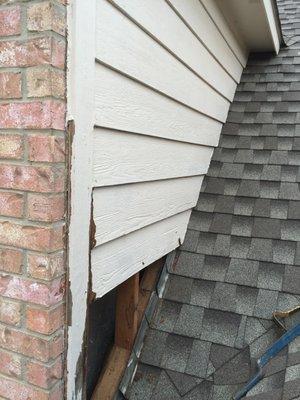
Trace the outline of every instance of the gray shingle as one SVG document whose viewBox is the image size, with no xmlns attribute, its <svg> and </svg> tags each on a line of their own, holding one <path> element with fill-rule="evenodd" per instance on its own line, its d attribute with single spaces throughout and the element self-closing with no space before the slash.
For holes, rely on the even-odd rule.
<svg viewBox="0 0 300 400">
<path fill-rule="evenodd" d="M 242 163 L 243 166 L 243 163 L 249 163 L 253 162 L 253 150 L 249 149 L 245 150 L 243 149 L 239 149 L 237 152 L 235 157 L 234 160 L 235 163 Z"/>
<path fill-rule="evenodd" d="M 206 193 L 217 194 L 222 194 L 224 193 L 225 181 L 224 179 L 218 178 L 210 177 L 206 179 L 206 184 L 205 191 Z"/>
<path fill-rule="evenodd" d="M 253 318 L 249 317 L 247 319 L 245 332 L 244 343 L 248 345 L 252 343 L 264 334 L 265 334 L 268 328 L 264 327 L 264 326 L 261 321 L 268 322 L 272 323 L 272 322 L 265 320 L 261 320 L 257 318 Z"/>
<path fill-rule="evenodd" d="M 300 206 L 299 202 L 295 201 L 291 201 L 289 202 L 288 213 L 288 218 L 293 219 L 300 219 Z"/>
<path fill-rule="evenodd" d="M 296 294 L 300 294 L 300 268 L 298 267 L 290 266 L 286 266 L 283 285 L 283 290 L 287 292 Z"/>
<path fill-rule="evenodd" d="M 210 231 L 212 232 L 219 233 L 230 234 L 231 230 L 231 227 L 232 215 L 228 214 L 223 214 L 215 213 L 210 227 Z"/>
<path fill-rule="evenodd" d="M 277 149 L 278 143 L 278 138 L 274 136 L 270 137 L 266 137 L 264 145 L 264 149 L 272 150 Z"/>
<path fill-rule="evenodd" d="M 183 304 L 178 318 L 174 327 L 174 333 L 195 338 L 201 338 L 201 331 L 203 315 L 204 310 L 202 307 L 194 306 L 186 304 Z"/>
<path fill-rule="evenodd" d="M 231 233 L 232 235 L 243 236 L 251 236 L 253 222 L 252 218 L 251 218 L 244 216 L 233 216 Z"/>
<path fill-rule="evenodd" d="M 255 199 L 249 198 L 237 197 L 235 203 L 234 208 L 234 212 L 235 214 L 244 215 L 251 215 L 253 210 Z"/>
<path fill-rule="evenodd" d="M 188 278 L 175 275 L 170 275 L 166 285 L 165 294 L 165 298 L 169 300 L 173 300 L 182 302 L 183 303 L 189 303 L 190 301 L 193 282 L 193 279 Z"/>
<path fill-rule="evenodd" d="M 157 368 L 139 363 L 137 369 L 133 383 L 129 389 L 126 394 L 131 400 L 151 400 L 152 398 L 153 392 L 157 384 L 161 371 Z"/>
<path fill-rule="evenodd" d="M 213 256 L 205 256 L 205 262 L 203 270 L 202 277 L 204 279 L 215 281 L 224 281 L 225 277 L 229 264 L 230 260 L 229 258 Z"/>
<path fill-rule="evenodd" d="M 228 235 L 218 234 L 217 237 L 214 248 L 213 253 L 213 255 L 223 256 L 225 257 L 229 256 L 230 248 L 230 235 Z"/>
<path fill-rule="evenodd" d="M 249 260 L 241 259 L 236 259 L 232 258 L 226 276 L 225 281 L 230 283 L 234 283 L 239 285 L 254 286 L 254 288 L 257 284 L 258 270 L 258 262 Z"/>
<path fill-rule="evenodd" d="M 221 367 L 220 369 L 215 372 L 214 379 L 216 384 L 228 384 L 232 385 L 233 384 L 244 383 L 249 379 L 250 375 L 251 362 L 250 361 L 250 353 L 249 348 L 247 348 L 238 354 L 232 359 Z"/>
<path fill-rule="evenodd" d="M 273 261 L 273 249 L 272 240 L 267 239 L 263 239 L 253 238 L 251 241 L 251 245 L 250 249 L 248 253 L 248 258 L 251 259 L 262 261 Z"/>
<path fill-rule="evenodd" d="M 205 308 L 204 313 L 202 331 L 202 339 L 221 344 L 229 346 L 234 346 L 235 338 L 238 332 L 240 321 L 241 323 L 241 317 L 236 314 L 222 311 L 206 309 Z"/>
<path fill-rule="evenodd" d="M 271 203 L 271 209 L 270 214 L 271 218 L 285 219 L 287 218 L 288 210 L 288 201 L 278 200 L 272 200 Z"/>
<path fill-rule="evenodd" d="M 204 381 L 197 386 L 190 392 L 185 395 L 183 399 L 186 400 L 199 400 L 197 399 L 206 400 L 210 400 L 211 398 L 212 389 L 213 385 L 212 382 L 204 380 Z"/>
<path fill-rule="evenodd" d="M 218 161 L 211 161 L 207 174 L 207 176 L 209 176 L 218 177 L 221 169 L 222 163 Z"/>
<path fill-rule="evenodd" d="M 259 197 L 260 195 L 260 182 L 258 181 L 247 180 L 243 180 L 240 184 L 237 194 L 239 196 L 255 197 Z"/>
<path fill-rule="evenodd" d="M 273 262 L 278 263 L 289 264 L 293 264 L 295 255 L 296 245 L 294 242 L 275 240 L 273 242 Z"/>
<path fill-rule="evenodd" d="M 217 200 L 215 195 L 205 193 L 201 193 L 198 200 L 197 204 L 196 209 L 200 211 L 211 212 L 213 212 L 215 207 L 216 201 Z"/>
<path fill-rule="evenodd" d="M 284 165 L 288 164 L 288 152 L 286 151 L 282 151 L 282 150 L 280 151 L 272 151 L 271 154 L 269 161 L 272 164 L 284 164 Z"/>
<path fill-rule="evenodd" d="M 250 164 L 245 164 L 245 166 L 243 172 L 243 179 L 259 180 L 261 178 L 262 170 L 263 172 L 263 167 L 262 165 Z"/>
<path fill-rule="evenodd" d="M 268 181 L 261 181 L 260 186 L 260 197 L 264 198 L 277 199 L 279 194 L 280 186 L 280 182 Z"/>
<path fill-rule="evenodd" d="M 159 300 L 159 304 L 151 323 L 151 327 L 164 331 L 168 332 L 172 332 L 181 310 L 182 305 L 179 303 L 166 300 Z"/>
<path fill-rule="evenodd" d="M 238 164 L 228 163 L 224 163 L 221 169 L 220 170 L 219 176 L 221 177 L 228 178 L 239 179 L 243 177 L 244 164 Z"/>
<path fill-rule="evenodd" d="M 194 305 L 208 308 L 211 300 L 212 295 L 214 291 L 215 286 L 215 282 L 210 281 L 206 280 L 195 280 L 193 286 L 191 298 L 191 304 Z"/>
<path fill-rule="evenodd" d="M 293 221 L 288 220 L 286 221 L 282 221 L 281 234 L 281 238 L 285 240 L 300 241 L 300 221 L 293 220 Z"/>
<path fill-rule="evenodd" d="M 263 218 L 255 217 L 254 219 L 254 223 L 252 231 L 252 237 L 270 238 L 279 239 L 281 236 L 281 223 L 279 220 L 267 218 Z"/>
<path fill-rule="evenodd" d="M 205 256 L 200 254 L 181 251 L 178 260 L 172 264 L 169 268 L 169 272 L 175 274 L 184 276 L 192 278 L 199 278 L 202 276 L 202 272 L 204 267 L 204 262 Z"/>
<path fill-rule="evenodd" d="M 193 342 L 193 340 L 189 338 L 173 334 L 169 334 L 166 339 L 165 344 L 164 350 L 161 357 L 161 367 L 173 370 L 180 372 L 184 372 L 187 364 L 188 358 L 189 358 Z"/>
<path fill-rule="evenodd" d="M 189 223 L 189 229 L 203 231 L 208 231 L 211 225 L 213 216 L 212 213 L 200 212 L 194 210 L 191 215 Z"/>
<path fill-rule="evenodd" d="M 209 359 L 211 344 L 212 343 L 199 340 L 194 340 L 190 356 L 187 365 L 186 369 L 186 373 L 202 378 L 206 378 L 207 374 Z"/>
<path fill-rule="evenodd" d="M 236 312 L 239 314 L 247 315 L 248 316 L 252 316 L 253 314 L 257 299 L 258 291 L 258 289 L 253 287 L 241 286 L 237 286 L 236 295 Z"/>
<path fill-rule="evenodd" d="M 275 309 L 277 304 L 278 292 L 276 291 L 267 290 L 263 289 L 259 289 L 256 305 L 254 311 L 254 315 L 258 317 L 269 319 L 272 318 L 272 314 Z"/>
<path fill-rule="evenodd" d="M 216 235 L 212 233 L 205 233 L 201 232 L 199 236 L 198 244 L 197 248 L 197 252 L 202 254 L 206 254 L 210 255 L 213 254 L 213 251 L 217 236 L 218 235 Z"/>
<path fill-rule="evenodd" d="M 251 137 L 251 148 L 256 150 L 260 150 L 264 148 L 264 138 L 262 137 Z"/>
<path fill-rule="evenodd" d="M 197 231 L 188 229 L 186 235 L 185 234 L 185 239 L 183 243 L 180 248 L 181 250 L 192 251 L 196 251 L 198 243 L 199 236 L 199 232 Z"/>
<path fill-rule="evenodd" d="M 297 177 L 299 173 L 299 167 L 297 166 L 289 165 L 287 166 L 285 165 L 281 167 L 281 179 L 282 181 L 291 182 L 295 182 L 297 181 Z"/>
<path fill-rule="evenodd" d="M 224 190 L 224 194 L 227 196 L 235 196 L 237 193 L 239 188 L 240 182 L 239 180 L 230 179 L 226 179 L 225 181 Z"/>
<path fill-rule="evenodd" d="M 295 183 L 281 182 L 280 189 L 279 197 L 280 199 L 293 200 L 300 200 L 300 196 L 299 185 L 298 183 Z"/>
<path fill-rule="evenodd" d="M 203 380 L 186 374 L 168 370 L 166 372 L 177 389 L 180 395 L 183 396 L 191 390 Z"/>
<path fill-rule="evenodd" d="M 230 246 L 230 257 L 239 258 L 247 258 L 251 243 L 251 239 L 249 238 L 244 237 L 232 236 Z"/>
<path fill-rule="evenodd" d="M 223 196 L 219 195 L 215 207 L 215 212 L 224 213 L 228 213 L 232 214 L 234 209 L 235 199 L 233 196 Z"/>
<path fill-rule="evenodd" d="M 265 217 L 269 217 L 270 215 L 270 204 L 271 200 L 269 199 L 255 199 L 254 207 L 253 211 L 253 215 L 256 216 Z"/>
<path fill-rule="evenodd" d="M 281 177 L 281 166 L 277 165 L 264 165 L 263 167 L 263 171 L 261 177 L 261 179 L 266 180 L 275 181 L 279 181 Z"/>
<path fill-rule="evenodd" d="M 228 284 L 230 283 L 217 282 L 215 286 L 214 292 L 210 303 L 210 307 L 215 309 L 234 312 L 236 308 L 236 285 Z"/>
<path fill-rule="evenodd" d="M 166 332 L 159 331 L 150 329 L 147 334 L 146 337 L 141 355 L 141 361 L 148 364 L 155 366 L 160 366 L 163 352 L 165 347 L 165 345 L 168 335 Z"/>
<path fill-rule="evenodd" d="M 270 263 L 265 263 L 261 262 L 260 264 L 259 262 L 258 284 L 257 286 L 260 288 L 265 288 L 265 289 L 281 291 L 282 287 L 283 277 L 285 269 L 283 265 Z"/>
<path fill-rule="evenodd" d="M 181 397 L 178 393 L 173 383 L 165 371 L 162 371 L 159 378 L 156 386 L 153 392 L 153 394 L 151 398 L 153 400 L 167 400 L 172 398 L 174 400 L 179 400 L 182 398 Z"/>
</svg>

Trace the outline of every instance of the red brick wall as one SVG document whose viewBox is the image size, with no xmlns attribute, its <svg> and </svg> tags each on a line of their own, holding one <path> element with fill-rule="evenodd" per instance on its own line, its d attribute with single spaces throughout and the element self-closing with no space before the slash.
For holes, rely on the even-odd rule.
<svg viewBox="0 0 300 400">
<path fill-rule="evenodd" d="M 39 1 L 5 1 L 0 1 L 0 398 L 12 400 L 63 400 L 64 316 L 64 233 L 65 195 L 64 191 L 66 174 L 65 155 L 65 6 L 63 0 Z"/>
</svg>

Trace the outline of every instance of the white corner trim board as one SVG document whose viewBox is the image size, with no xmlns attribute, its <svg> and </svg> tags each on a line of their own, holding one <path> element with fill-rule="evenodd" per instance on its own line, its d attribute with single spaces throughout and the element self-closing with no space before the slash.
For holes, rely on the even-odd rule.
<svg viewBox="0 0 300 400">
<path fill-rule="evenodd" d="M 89 275 L 89 237 L 91 206 L 92 174 L 92 137 L 94 122 L 94 89 L 95 29 L 95 0 L 89 0 L 88 7 L 85 1 L 79 0 L 73 0 L 68 6 L 68 93 L 67 109 L 68 119 L 74 119 L 75 129 L 72 146 L 71 173 L 71 192 L 69 236 L 68 251 L 68 263 L 70 287 L 68 299 L 71 318 L 68 322 L 67 381 L 66 396 L 67 400 L 82 400 L 85 396 L 83 383 L 84 375 L 81 370 L 83 363 L 84 336 L 86 319 L 87 299 Z"/>
<path fill-rule="evenodd" d="M 92 287 L 98 298 L 101 297 L 106 293 L 137 272 L 174 249 L 184 240 L 187 225 L 191 211 L 186 211 L 146 227 L 122 237 L 97 247 L 92 250 Z"/>
</svg>

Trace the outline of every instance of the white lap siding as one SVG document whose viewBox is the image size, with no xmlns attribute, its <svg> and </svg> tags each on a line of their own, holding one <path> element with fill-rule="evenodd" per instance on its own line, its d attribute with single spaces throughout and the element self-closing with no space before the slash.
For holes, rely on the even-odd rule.
<svg viewBox="0 0 300 400">
<path fill-rule="evenodd" d="M 245 49 L 231 31 L 214 1 L 182 0 L 96 0 L 95 99 L 95 116 L 93 138 L 93 161 L 92 174 L 93 196 L 93 214 L 96 230 L 95 236 L 96 244 L 91 255 L 93 291 L 100 297 L 135 273 L 174 249 L 183 241 L 191 209 L 196 203 L 203 178 L 208 168 L 213 149 L 216 145 L 247 56 Z"/>
</svg>

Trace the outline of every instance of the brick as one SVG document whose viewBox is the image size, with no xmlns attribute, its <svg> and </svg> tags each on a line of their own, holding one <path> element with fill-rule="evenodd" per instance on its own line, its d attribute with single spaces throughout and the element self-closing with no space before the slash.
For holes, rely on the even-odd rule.
<svg viewBox="0 0 300 400">
<path fill-rule="evenodd" d="M 9 400 L 50 400 L 49 393 L 38 389 L 32 386 L 27 385 L 22 382 L 17 381 L 8 379 L 4 377 L 0 377 L 0 395 L 4 397 Z"/>
<path fill-rule="evenodd" d="M 27 19 L 28 17 L 27 26 L 29 31 L 37 31 L 39 32 L 48 30 L 52 30 L 62 35 L 66 34 L 65 33 L 65 26 L 64 15 L 59 11 L 58 7 L 56 7 L 49 1 L 45 1 L 29 6 L 27 12 Z"/>
<path fill-rule="evenodd" d="M 39 387 L 47 389 L 54 385 L 57 381 L 57 380 L 62 378 L 63 366 L 61 356 L 51 365 L 44 365 L 36 362 L 28 361 L 26 368 L 26 374 L 28 382 Z"/>
<path fill-rule="evenodd" d="M 40 38 L 36 38 L 25 41 L 19 40 L 0 41 L 0 67 L 28 67 L 32 66 L 45 65 L 47 64 L 52 65 L 58 68 L 65 68 L 65 51 L 66 53 L 65 43 L 49 36 Z"/>
<path fill-rule="evenodd" d="M 0 192 L 0 215 L 4 216 L 15 217 L 21 217 L 23 214 L 24 201 L 24 197 L 23 194 L 16 193 L 10 192 Z"/>
<path fill-rule="evenodd" d="M 53 166 L 41 166 L 37 167 L 33 166 L 17 165 L 10 165 L 0 164 L 0 188 L 10 189 L 32 191 L 45 193 L 54 192 L 59 192 L 63 191 L 64 185 L 64 169 Z"/>
<path fill-rule="evenodd" d="M 40 333 L 45 334 L 51 334 L 58 330 L 63 325 L 64 319 L 64 313 L 65 305 L 63 304 L 51 310 L 47 310 L 28 306 L 26 312 L 26 325 L 29 330 Z"/>
<path fill-rule="evenodd" d="M 63 71 L 59 71 L 48 67 L 31 67 L 33 68 L 28 68 L 26 72 L 27 88 L 28 97 L 42 97 L 51 96 L 59 98 L 65 98 L 65 76 Z"/>
<path fill-rule="evenodd" d="M 18 40 L 14 40 L 4 41 L 0 42 L 0 67 L 22 67 L 38 65 L 49 64 L 51 63 L 51 55 L 52 39 L 49 37 L 44 37 L 42 38 L 36 38 L 26 41 Z"/>
<path fill-rule="evenodd" d="M 6 245 L 20 247 L 27 249 L 41 251 L 55 251 L 63 248 L 63 232 L 61 226 L 55 228 L 53 227 L 48 227 L 24 225 L 8 222 L 10 221 L 4 221 L 0 223 L 0 243 Z"/>
<path fill-rule="evenodd" d="M 65 142 L 64 138 L 56 136 L 36 135 L 30 135 L 28 138 L 28 142 L 29 154 L 28 156 L 30 161 L 43 162 L 65 162 Z"/>
<path fill-rule="evenodd" d="M 20 377 L 22 372 L 21 357 L 14 354 L 9 353 L 5 351 L 0 350 L 0 373 L 3 374 L 13 377 Z"/>
<path fill-rule="evenodd" d="M 28 219 L 32 220 L 50 222 L 61 220 L 64 216 L 64 203 L 65 199 L 64 194 L 58 195 L 51 195 L 49 196 L 41 194 L 28 194 Z"/>
<path fill-rule="evenodd" d="M 18 98 L 22 98 L 21 87 L 21 73 L 6 72 L 2 72 L 1 74 L 0 72 L 0 99 Z"/>
<path fill-rule="evenodd" d="M 4 249 L 0 249 L 0 270 L 2 271 L 14 273 L 21 273 L 22 270 L 23 256 L 22 252 L 19 250 Z"/>
<path fill-rule="evenodd" d="M 61 102 L 52 100 L 46 100 L 44 101 L 39 101 L 23 103 L 8 103 L 0 104 L 0 128 L 5 129 L 51 129 L 64 130 L 65 124 L 65 104 Z"/>
<path fill-rule="evenodd" d="M 31 277 L 44 280 L 50 280 L 56 277 L 61 276 L 64 272 L 64 257 L 63 253 L 53 254 L 55 255 L 45 255 L 43 254 L 39 255 L 35 253 L 29 253 L 28 258 L 28 273 Z"/>
<path fill-rule="evenodd" d="M 19 277 L 2 274 L 0 277 L 0 294 L 5 297 L 28 302 L 45 306 L 51 306 L 56 304 L 62 301 L 65 290 L 65 284 L 64 279 L 58 279 L 49 283 L 40 283 L 27 279 Z"/>
<path fill-rule="evenodd" d="M 0 36 L 6 36 L 17 35 L 21 33 L 21 18 L 20 7 L 18 6 L 16 7 L 11 7 L 7 9 L 0 10 Z"/>
<path fill-rule="evenodd" d="M 1 298 L 0 298 L 0 322 L 10 325 L 15 325 L 15 326 L 19 325 L 21 318 L 21 308 L 20 303 L 16 302 L 14 302 Z"/>
<path fill-rule="evenodd" d="M 21 135 L 9 134 L 1 134 L 0 138 L 0 157 L 2 158 L 13 159 L 21 159 L 23 156 L 23 140 Z"/>
<path fill-rule="evenodd" d="M 0 346 L 4 349 L 10 350 L 18 353 L 35 359 L 39 361 L 46 362 L 56 359 L 63 351 L 63 337 L 60 333 L 46 339 L 36 336 L 19 331 L 15 329 L 10 328 L 6 326 L 0 326 Z"/>
<path fill-rule="evenodd" d="M 63 69 L 65 67 L 66 53 L 66 47 L 64 42 L 63 41 L 53 40 L 52 44 L 51 65 L 55 66 L 55 67 Z"/>
</svg>

